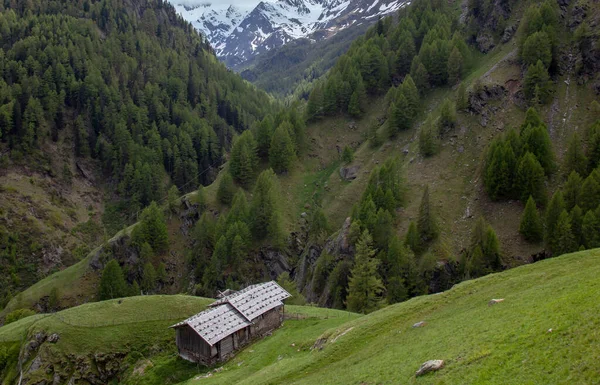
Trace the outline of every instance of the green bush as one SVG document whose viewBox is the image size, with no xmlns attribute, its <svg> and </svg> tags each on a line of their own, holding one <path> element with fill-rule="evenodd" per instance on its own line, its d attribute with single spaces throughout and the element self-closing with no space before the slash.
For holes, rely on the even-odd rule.
<svg viewBox="0 0 600 385">
<path fill-rule="evenodd" d="M 17 309 L 7 315 L 5 321 L 5 325 L 15 322 L 19 320 L 36 314 L 34 310 L 28 309 Z"/>
</svg>

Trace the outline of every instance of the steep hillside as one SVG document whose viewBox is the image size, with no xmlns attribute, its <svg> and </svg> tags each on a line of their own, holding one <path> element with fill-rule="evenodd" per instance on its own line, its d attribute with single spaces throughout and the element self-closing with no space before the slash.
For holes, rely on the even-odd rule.
<svg viewBox="0 0 600 385">
<path fill-rule="evenodd" d="M 187 296 L 143 296 L 84 305 L 49 315 L 28 317 L 0 329 L 0 378 L 3 384 L 13 384 L 23 372 L 23 382 L 32 383 L 48 382 L 83 384 L 117 383 L 124 384 L 174 384 L 209 372 L 208 368 L 201 367 L 178 358 L 175 343 L 174 331 L 168 327 L 204 309 L 213 300 Z M 306 351 L 317 337 L 326 330 L 358 317 L 358 315 L 334 310 L 287 306 L 286 311 L 290 317 L 276 334 L 287 339 L 294 339 L 298 347 Z M 256 354 L 261 356 L 262 364 L 270 364 L 277 361 L 277 351 L 271 347 L 281 341 L 277 338 L 269 337 L 264 341 L 268 344 L 256 348 Z M 54 341 L 52 335 L 59 336 Z"/>
<path fill-rule="evenodd" d="M 19 375 L 18 356 L 27 381 L 69 381 L 76 383 L 106 383 L 114 378 L 125 384 L 163 384 L 168 383 L 205 384 L 260 384 L 325 383 L 329 384 L 368 383 L 523 383 L 590 384 L 598 378 L 595 363 L 598 359 L 598 301 L 594 301 L 600 288 L 596 278 L 600 272 L 600 251 L 596 249 L 567 255 L 462 283 L 447 292 L 415 298 L 362 317 L 351 313 L 310 307 L 286 306 L 287 319 L 282 327 L 270 336 L 247 347 L 227 363 L 217 368 L 199 368 L 176 357 L 173 332 L 167 326 L 200 310 L 208 303 L 207 299 L 184 296 L 157 296 L 135 297 L 84 305 L 54 314 L 32 316 L 0 328 L 0 376 L 7 384 Z M 438 372 L 417 378 L 413 375 L 422 363 L 432 359 L 443 359 L 446 366 Z M 492 306 L 488 304 L 492 298 L 504 300 Z M 53 343 L 49 337 L 56 333 L 59 341 Z M 424 326 L 412 327 L 422 320 Z"/>
<path fill-rule="evenodd" d="M 423 383 L 471 383 L 504 384 L 510 383 L 587 384 L 597 382 L 598 338 L 598 302 L 594 300 L 600 289 L 597 276 L 600 272 L 600 251 L 593 250 L 564 256 L 459 284 L 449 291 L 435 295 L 419 297 L 384 309 L 333 328 L 322 334 L 311 353 L 306 354 L 304 345 L 298 352 L 288 348 L 295 340 L 282 333 L 276 332 L 273 338 L 282 342 L 277 346 L 281 359 L 275 362 L 263 361 L 258 353 L 272 341 L 264 341 L 245 351 L 209 378 L 190 380 L 185 384 L 274 384 Z M 446 367 L 435 373 L 415 378 L 415 372 L 425 360 L 444 359 Z M 492 298 L 505 300 L 493 306 L 487 305 Z M 424 327 L 412 327 L 423 320 Z"/>
<path fill-rule="evenodd" d="M 194 190 L 202 183 L 210 183 L 215 177 L 233 137 L 277 108 L 271 98 L 229 71 L 217 61 L 208 45 L 192 26 L 177 16 L 172 6 L 162 0 L 108 1 L 93 2 L 33 1 L 3 3 L 0 8 L 0 215 L 0 305 L 4 305 L 12 296 L 42 278 L 79 260 L 94 248 L 137 219 L 140 210 L 152 201 L 165 201 L 170 186 L 176 195 Z"/>
</svg>

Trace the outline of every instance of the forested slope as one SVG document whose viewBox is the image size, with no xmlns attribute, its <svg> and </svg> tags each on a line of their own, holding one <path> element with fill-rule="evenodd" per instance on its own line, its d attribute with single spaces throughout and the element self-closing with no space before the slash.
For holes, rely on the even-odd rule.
<svg viewBox="0 0 600 385">
<path fill-rule="evenodd" d="M 191 26 L 176 15 L 172 6 L 161 0 L 115 0 L 89 1 L 7 1 L 0 5 L 0 113 L 2 200 L 0 212 L 0 298 L 25 288 L 49 272 L 68 265 L 137 217 L 138 211 L 153 201 L 164 201 L 170 186 L 175 186 L 174 195 L 197 189 L 198 185 L 213 180 L 234 135 L 244 130 L 274 108 L 274 103 L 268 96 L 229 71 L 216 60 L 209 46 Z"/>
</svg>

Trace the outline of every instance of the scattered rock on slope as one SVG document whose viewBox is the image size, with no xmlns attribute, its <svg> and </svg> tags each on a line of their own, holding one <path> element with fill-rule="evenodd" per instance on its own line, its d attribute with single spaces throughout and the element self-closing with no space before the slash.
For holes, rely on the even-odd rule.
<svg viewBox="0 0 600 385">
<path fill-rule="evenodd" d="M 422 364 L 420 368 L 416 371 L 415 375 L 418 377 L 433 371 L 441 370 L 444 366 L 444 361 L 442 360 L 431 360 Z"/>
</svg>

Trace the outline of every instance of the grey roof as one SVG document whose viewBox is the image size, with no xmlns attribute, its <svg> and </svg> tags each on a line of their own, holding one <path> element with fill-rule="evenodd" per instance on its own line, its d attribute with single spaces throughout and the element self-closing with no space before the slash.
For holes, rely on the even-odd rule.
<svg viewBox="0 0 600 385">
<path fill-rule="evenodd" d="M 253 319 L 276 307 L 284 305 L 282 301 L 292 296 L 275 282 L 271 281 L 261 284 L 253 285 L 222 298 L 209 305 L 209 308 L 171 327 L 175 328 L 188 325 L 211 346 L 231 334 L 252 324 Z"/>
<path fill-rule="evenodd" d="M 249 321 L 251 321 L 260 315 L 278 306 L 283 305 L 282 301 L 292 296 L 273 280 L 262 284 L 252 285 L 246 288 L 216 301 L 209 306 L 217 306 L 225 303 L 229 303 L 237 310 Z"/>
<path fill-rule="evenodd" d="M 246 319 L 229 304 L 224 304 L 217 307 L 212 307 L 170 327 L 176 328 L 188 324 L 201 337 L 211 346 L 227 336 L 252 324 L 246 320 Z"/>
</svg>

